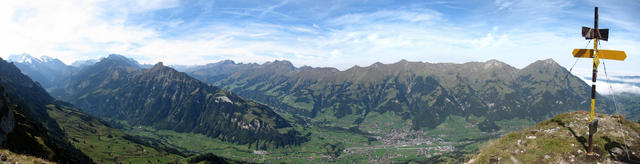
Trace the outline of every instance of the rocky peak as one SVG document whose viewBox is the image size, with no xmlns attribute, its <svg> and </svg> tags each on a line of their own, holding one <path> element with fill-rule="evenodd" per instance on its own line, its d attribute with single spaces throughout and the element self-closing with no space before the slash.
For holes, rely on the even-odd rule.
<svg viewBox="0 0 640 164">
<path fill-rule="evenodd" d="M 236 64 L 233 60 L 227 60 L 229 59 L 225 60 L 218 62 L 218 63 L 227 65 L 231 65 Z"/>
<path fill-rule="evenodd" d="M 153 67 L 153 68 L 158 67 L 163 67 L 163 65 L 164 67 L 163 62 L 160 62 L 156 63 Z"/>
<path fill-rule="evenodd" d="M 100 60 L 94 59 L 90 59 L 88 60 L 82 60 L 74 61 L 71 65 L 71 66 L 78 67 L 83 67 L 92 65 L 98 62 Z"/>
<path fill-rule="evenodd" d="M 133 67 L 140 68 L 141 66 L 137 61 L 131 58 L 128 58 L 124 56 L 117 54 L 110 54 L 108 57 L 104 58 L 103 58 L 97 63 L 108 63 L 125 66 L 129 67 Z"/>
<path fill-rule="evenodd" d="M 552 59 L 547 59 L 543 60 L 539 60 L 531 64 L 520 70 L 520 73 L 529 74 L 529 73 L 540 74 L 562 73 L 564 72 L 568 73 L 568 70 L 561 66 Z"/>
<path fill-rule="evenodd" d="M 272 62 L 267 62 L 262 65 L 263 66 L 269 68 L 279 69 L 292 70 L 296 69 L 296 68 L 290 61 L 284 60 L 276 60 Z"/>
<path fill-rule="evenodd" d="M 540 60 L 535 61 L 537 62 L 532 63 L 525 67 L 525 69 L 529 67 L 561 67 L 558 63 L 553 60 L 554 59 L 548 58 L 550 59 Z"/>
<path fill-rule="evenodd" d="M 153 74 L 155 74 L 159 72 L 167 73 L 172 74 L 179 72 L 177 70 L 176 72 L 173 68 L 169 67 L 163 65 L 163 62 L 159 62 L 155 64 L 147 71 L 143 71 L 143 72 L 147 72 Z"/>
<path fill-rule="evenodd" d="M 495 68 L 502 68 L 506 66 L 507 66 L 509 65 L 505 63 L 494 59 L 493 59 L 486 61 L 484 65 L 485 70 L 486 69 Z"/>
<path fill-rule="evenodd" d="M 369 67 L 378 67 L 384 65 L 384 64 L 380 62 L 376 62 L 374 63 Z"/>
</svg>

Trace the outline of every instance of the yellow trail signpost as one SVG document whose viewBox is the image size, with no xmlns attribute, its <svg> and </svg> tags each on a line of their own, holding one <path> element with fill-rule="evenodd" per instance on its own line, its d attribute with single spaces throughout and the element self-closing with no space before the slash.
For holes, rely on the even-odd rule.
<svg viewBox="0 0 640 164">
<path fill-rule="evenodd" d="M 602 59 L 618 60 L 622 61 L 626 59 L 626 55 L 624 51 L 612 50 L 598 50 L 598 41 L 601 40 L 608 41 L 609 29 L 598 29 L 598 7 L 595 7 L 594 22 L 594 28 L 582 27 L 582 34 L 587 40 L 594 39 L 594 49 L 574 49 L 572 53 L 574 57 L 579 58 L 593 58 L 592 90 L 591 97 L 591 108 L 589 121 L 588 154 L 593 155 L 592 138 L 597 131 L 598 120 L 596 118 L 594 121 L 595 110 L 596 88 L 597 68 L 600 62 L 599 60 Z"/>
</svg>

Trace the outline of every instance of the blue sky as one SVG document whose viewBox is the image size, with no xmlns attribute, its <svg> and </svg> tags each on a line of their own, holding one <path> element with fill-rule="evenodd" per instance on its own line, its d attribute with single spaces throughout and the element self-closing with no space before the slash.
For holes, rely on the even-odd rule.
<svg viewBox="0 0 640 164">
<path fill-rule="evenodd" d="M 241 62 L 254 62 L 261 63 L 274 60 L 290 60 L 295 66 L 336 67 L 343 70 L 356 65 L 367 66 L 375 62 L 391 63 L 404 59 L 411 61 L 459 63 L 497 59 L 519 68 L 538 60 L 552 58 L 565 67 L 569 67 L 576 61 L 570 54 L 573 48 L 584 48 L 588 42 L 580 37 L 580 27 L 593 25 L 593 6 L 600 6 L 600 27 L 611 29 L 610 42 L 601 42 L 602 48 L 625 50 L 629 56 L 625 62 L 607 61 L 608 71 L 617 74 L 640 74 L 640 1 L 634 0 L 621 1 L 531 0 L 510 1 L 506 0 L 484 1 L 479 0 L 459 1 L 383 1 L 369 0 L 363 1 L 333 0 L 311 1 L 302 0 L 280 1 L 259 0 L 209 1 L 152 0 L 132 1 L 106 0 L 35 1 L 0 1 L 0 37 L 0 56 L 5 58 L 12 54 L 28 53 L 34 56 L 52 56 L 70 64 L 75 60 L 92 59 L 115 53 L 126 55 L 142 62 L 151 64 L 162 61 L 166 64 L 177 64 L 184 65 L 203 64 L 229 59 Z M 581 59 L 574 69 L 577 73 L 589 73 L 590 59 Z"/>
</svg>

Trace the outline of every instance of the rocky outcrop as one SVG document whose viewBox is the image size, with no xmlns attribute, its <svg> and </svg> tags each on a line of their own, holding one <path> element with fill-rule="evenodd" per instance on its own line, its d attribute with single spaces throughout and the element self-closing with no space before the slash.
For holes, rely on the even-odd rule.
<svg viewBox="0 0 640 164">
<path fill-rule="evenodd" d="M 479 154 L 474 157 L 469 163 L 597 163 L 640 163 L 640 124 L 627 120 L 621 115 L 613 115 L 597 114 L 596 117 L 599 121 L 598 129 L 593 138 L 594 151 L 594 155 L 587 155 L 588 122 L 589 113 L 585 111 L 580 111 L 568 113 L 560 114 L 549 120 L 544 121 L 533 127 L 522 131 L 510 133 L 491 143 L 487 146 L 481 149 Z"/>
</svg>

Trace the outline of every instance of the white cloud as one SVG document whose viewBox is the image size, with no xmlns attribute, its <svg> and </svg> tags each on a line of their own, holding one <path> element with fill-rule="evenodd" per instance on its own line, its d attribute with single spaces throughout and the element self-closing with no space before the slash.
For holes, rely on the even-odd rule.
<svg viewBox="0 0 640 164">
<path fill-rule="evenodd" d="M 596 84 L 597 85 L 596 90 L 599 93 L 605 95 L 617 94 L 619 93 L 626 92 L 640 94 L 640 86 L 632 84 L 640 82 L 640 79 L 636 78 L 620 78 L 615 76 L 633 76 L 636 74 L 626 74 L 614 73 L 606 75 L 602 72 L 599 71 L 598 78 Z M 585 82 L 586 84 L 591 85 L 592 81 L 591 77 L 593 72 L 572 72 L 577 76 Z M 614 83 L 605 81 L 608 80 L 614 80 L 624 82 L 622 83 L 616 82 Z"/>
<path fill-rule="evenodd" d="M 614 83 L 598 82 L 598 87 L 596 87 L 597 92 L 605 95 L 616 94 L 624 92 L 640 94 L 640 87 L 635 85 L 627 84 Z"/>
<path fill-rule="evenodd" d="M 451 22 L 446 15 L 435 10 L 415 8 L 407 9 L 391 9 L 345 14 L 305 24 L 279 24 L 266 21 L 208 22 L 204 26 L 197 25 L 175 36 L 170 36 L 143 22 L 131 22 L 129 15 L 176 7 L 181 3 L 177 1 L 21 1 L 4 2 L 0 3 L 1 39 L 0 56 L 25 52 L 38 56 L 45 55 L 59 58 L 68 64 L 76 60 L 96 58 L 112 53 L 118 53 L 130 56 L 144 63 L 152 64 L 161 61 L 167 64 L 204 64 L 230 58 L 239 62 L 263 62 L 278 59 L 288 59 L 298 66 L 305 65 L 346 69 L 354 65 L 364 66 L 376 62 L 390 63 L 403 59 L 414 61 L 441 62 L 455 62 L 482 61 L 497 59 L 521 68 L 536 60 L 552 58 L 567 68 L 574 61 L 570 54 L 572 48 L 583 48 L 586 42 L 579 36 L 577 27 L 573 37 L 556 31 L 519 29 L 494 25 L 487 29 L 458 22 Z M 625 50 L 630 55 L 625 63 L 613 62 L 609 66 L 610 71 L 627 71 L 633 73 L 640 69 L 640 60 L 636 54 L 640 54 L 640 43 L 632 37 L 621 37 L 602 44 L 604 48 Z M 532 1 L 518 1 L 508 5 L 496 0 L 497 5 L 507 10 L 519 11 Z M 181 20 L 171 20 L 166 27 L 177 28 L 203 22 L 185 22 Z M 578 63 L 575 70 L 589 69 L 591 64 L 585 59 Z M 541 6 L 558 3 L 555 9 L 566 7 L 566 3 L 550 1 Z M 270 11 L 260 10 L 273 13 L 280 5 L 275 5 Z"/>
<path fill-rule="evenodd" d="M 38 56 L 46 55 L 61 59 L 68 63 L 85 55 L 98 52 L 104 52 L 105 48 L 117 45 L 136 44 L 158 36 L 155 30 L 133 25 L 127 25 L 126 22 L 128 13 L 141 12 L 169 7 L 175 5 L 177 1 L 86 1 L 82 0 L 74 1 L 48 1 L 27 0 L 23 1 L 0 1 L 0 17 L 2 36 L 0 44 L 4 45 L 0 49 L 0 56 L 6 57 L 10 54 L 26 52 Z M 113 8 L 101 8 L 101 6 L 110 6 Z"/>
</svg>

